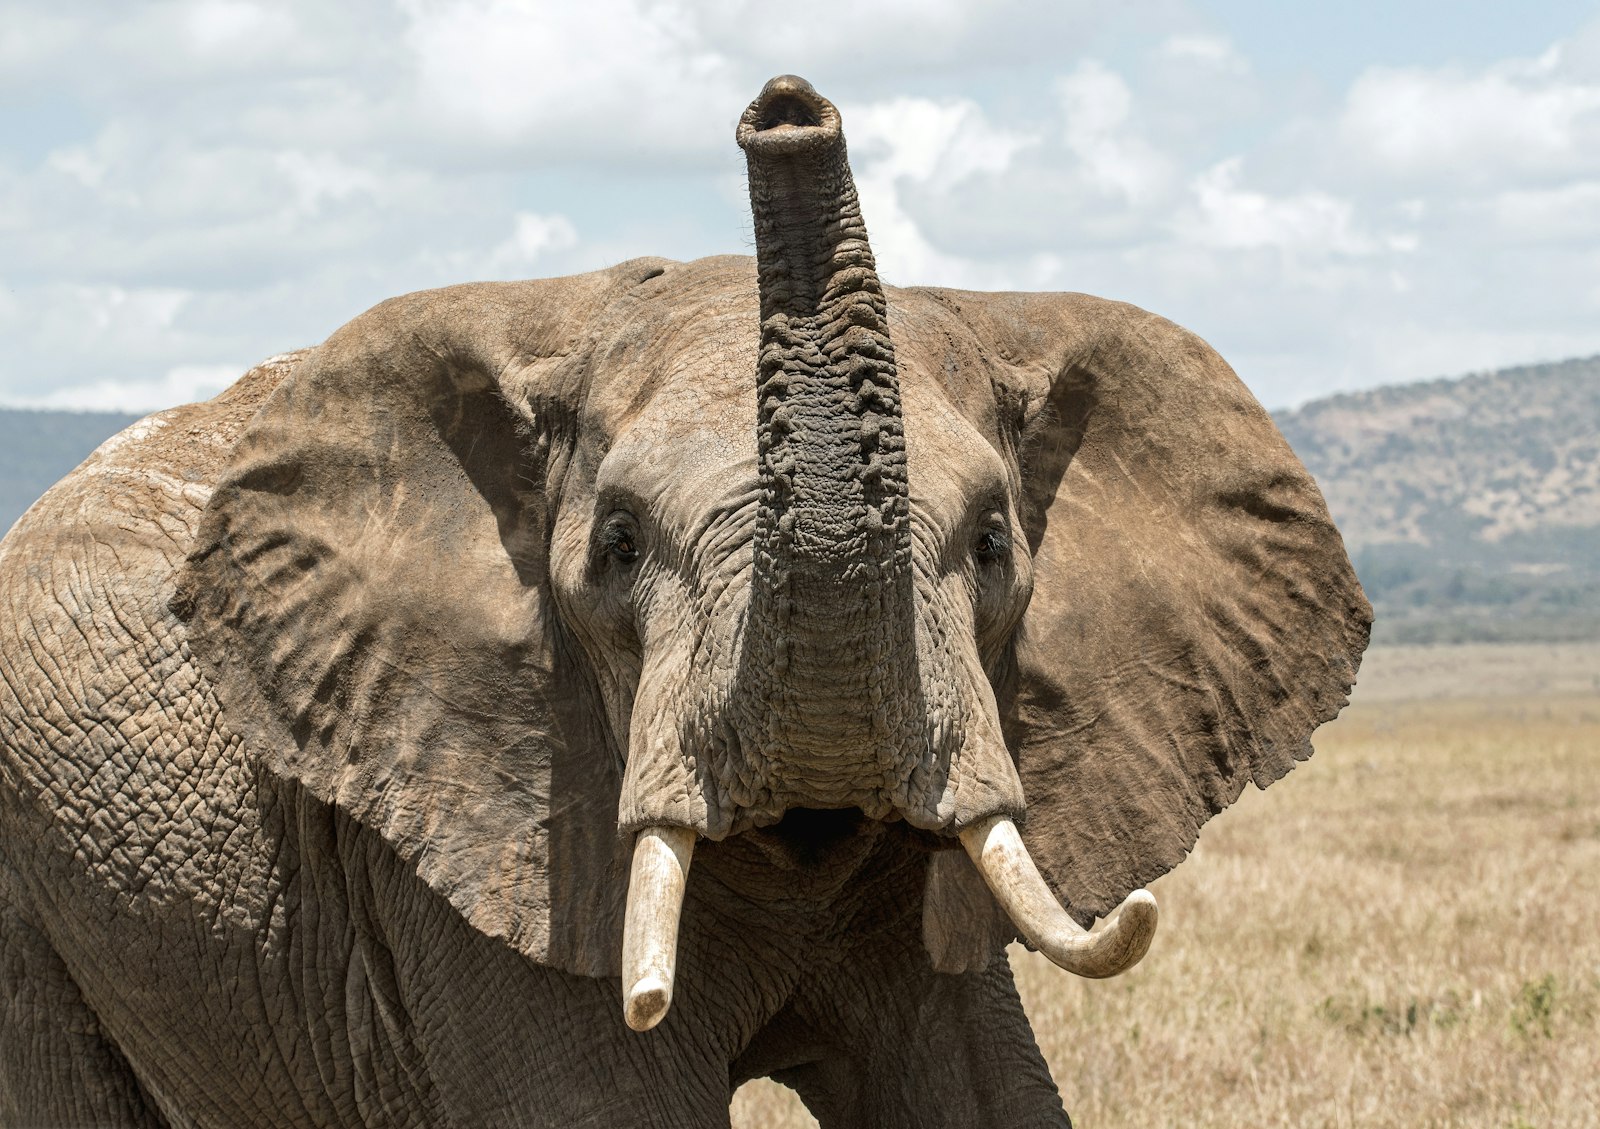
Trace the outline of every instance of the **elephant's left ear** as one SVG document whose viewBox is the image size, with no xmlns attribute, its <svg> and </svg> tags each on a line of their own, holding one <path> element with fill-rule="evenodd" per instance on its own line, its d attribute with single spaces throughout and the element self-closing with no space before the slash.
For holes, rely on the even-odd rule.
<svg viewBox="0 0 1600 1129">
<path fill-rule="evenodd" d="M 1371 612 L 1317 487 L 1266 414 L 1218 355 L 1196 336 L 1138 308 L 1079 295 L 960 295 L 961 312 L 1002 363 L 1002 398 L 1020 406 L 1023 519 L 1033 555 L 1034 592 L 1017 637 L 1014 668 L 997 695 L 1028 803 L 1023 837 L 1058 896 L 1085 923 L 1178 863 L 1195 841 L 1201 824 L 1236 799 L 1247 781 L 1264 788 L 1311 753 L 1310 734 L 1344 705 L 1370 632 Z"/>
<path fill-rule="evenodd" d="M 551 500 L 581 394 L 584 344 L 592 320 L 654 265 L 636 263 L 573 279 L 463 287 L 412 295 L 383 304 L 336 333 L 267 401 L 246 432 L 211 499 L 172 604 L 222 701 L 224 718 L 268 771 L 375 830 L 476 927 L 538 961 L 587 975 L 617 974 L 625 877 L 616 865 L 615 819 L 621 768 L 597 718 L 591 679 L 555 615 L 548 563 Z"/>
</svg>

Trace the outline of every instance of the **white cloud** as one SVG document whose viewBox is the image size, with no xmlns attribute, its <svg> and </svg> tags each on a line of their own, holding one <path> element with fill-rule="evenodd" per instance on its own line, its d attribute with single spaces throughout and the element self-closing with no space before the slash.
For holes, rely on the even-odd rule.
<svg viewBox="0 0 1600 1129">
<path fill-rule="evenodd" d="M 849 112 L 848 133 L 853 158 L 878 176 L 926 181 L 936 179 L 951 186 L 972 175 L 1004 173 L 1018 152 L 1039 142 L 1038 136 L 994 127 L 976 104 L 965 100 L 938 102 L 922 98 L 901 98 L 853 109 Z"/>
<path fill-rule="evenodd" d="M 855 0 L 817 0 L 800 8 L 775 6 L 754 0 L 592 0 L 583 4 L 531 3 L 526 0 L 398 0 L 408 22 L 403 38 L 418 80 L 414 107 L 420 121 L 459 143 L 464 137 L 550 158 L 602 160 L 625 164 L 695 163 L 707 167 L 733 159 L 729 141 L 739 112 L 773 73 L 798 72 L 821 82 L 824 92 L 883 86 L 888 76 L 922 76 L 933 66 L 959 71 L 981 65 L 1055 65 L 1066 35 L 1084 36 L 1100 18 L 1085 0 L 1061 0 L 1045 9 L 1032 0 L 886 0 L 864 5 Z"/>
<path fill-rule="evenodd" d="M 86 332 L 110 334 L 147 329 L 168 329 L 172 326 L 179 312 L 192 296 L 191 292 L 175 288 L 150 288 L 131 290 L 116 286 L 74 286 L 66 289 L 84 315 L 81 324 Z"/>
<path fill-rule="evenodd" d="M 286 181 L 299 211 L 308 215 L 317 213 L 325 203 L 343 201 L 362 195 L 382 201 L 389 195 L 386 179 L 378 169 L 353 164 L 332 153 L 309 153 L 296 150 L 288 150 L 273 154 L 276 169 Z"/>
<path fill-rule="evenodd" d="M 1373 254 L 1385 248 L 1401 250 L 1414 249 L 1414 241 L 1402 235 L 1383 241 L 1358 229 L 1351 202 L 1323 192 L 1309 191 L 1279 198 L 1240 186 L 1242 159 L 1230 158 L 1201 173 L 1191 184 L 1196 208 L 1179 227 L 1181 236 L 1206 246 L 1222 249 L 1270 248 L 1289 253 L 1360 256 Z"/>
<path fill-rule="evenodd" d="M 1038 143 L 1039 137 L 995 128 L 975 104 L 965 101 L 936 102 L 926 99 L 902 98 L 853 109 L 847 114 L 847 135 L 851 140 L 852 163 L 876 255 L 886 274 L 910 282 L 950 285 L 978 285 L 985 272 L 980 264 L 937 248 L 902 204 L 903 189 L 908 185 L 934 184 L 946 192 L 972 177 L 1005 173 L 1018 152 Z"/>
<path fill-rule="evenodd" d="M 558 215 L 541 215 L 523 212 L 516 215 L 513 236 L 499 250 L 529 262 L 536 260 L 547 251 L 565 249 L 577 245 L 578 238 L 575 228 L 565 217 Z"/>
<path fill-rule="evenodd" d="M 728 145 L 732 124 L 748 95 L 733 79 L 731 61 L 701 42 L 686 9 L 677 4 L 644 0 L 591 0 L 587 3 L 533 5 L 507 0 L 402 0 L 411 24 L 403 37 L 416 58 L 419 109 L 457 128 L 501 142 L 559 142 L 566 151 L 660 154 Z"/>
<path fill-rule="evenodd" d="M 1154 198 L 1166 187 L 1172 173 L 1168 160 L 1138 135 L 1131 123 L 1133 99 L 1125 79 L 1093 60 L 1081 63 L 1075 70 L 1057 81 L 1056 87 L 1065 119 L 1064 139 L 1067 149 L 1082 161 L 1088 180 L 1105 192 L 1116 194 L 1135 204 Z"/>
<path fill-rule="evenodd" d="M 248 369 L 248 364 L 222 364 L 218 365 L 180 365 L 153 379 L 112 378 L 61 388 L 13 402 L 25 407 L 93 411 L 114 411 L 138 414 L 161 408 L 208 399 L 225 389 Z"/>
<path fill-rule="evenodd" d="M 1497 195 L 1490 201 L 1489 211 L 1494 223 L 1507 239 L 1519 241 L 1579 240 L 1600 242 L 1600 180 L 1576 182 L 1549 189 L 1510 190 Z"/>
<path fill-rule="evenodd" d="M 759 0 L 699 0 L 682 8 L 700 38 L 728 58 L 744 63 L 743 78 L 758 83 L 775 73 L 799 73 L 833 90 L 854 87 L 877 97 L 904 92 L 909 80 L 926 80 L 931 67 L 951 76 L 972 77 L 986 69 L 1055 71 L 1072 52 L 1084 50 L 1101 27 L 1110 22 L 1105 5 L 1083 0 L 915 0 L 814 0 L 802 5 L 778 5 Z"/>
<path fill-rule="evenodd" d="M 1339 135 L 1348 151 L 1381 171 L 1404 177 L 1431 180 L 1465 176 L 1490 180 L 1521 179 L 1600 165 L 1600 84 L 1569 80 L 1559 72 L 1559 50 L 1534 61 L 1511 61 L 1475 74 L 1456 69 L 1374 69 L 1360 76 L 1350 91 L 1339 121 Z"/>
<path fill-rule="evenodd" d="M 277 49 L 288 44 L 294 35 L 295 25 L 289 12 L 239 0 L 201 0 L 182 12 L 182 25 L 188 45 L 198 54 L 208 56 L 226 53 L 233 56 Z"/>
<path fill-rule="evenodd" d="M 108 170 L 108 163 L 87 146 L 74 146 L 50 152 L 46 160 L 47 167 L 72 179 L 88 189 L 98 189 L 103 186 Z"/>
<path fill-rule="evenodd" d="M 26 384 L 12 372 L 0 392 L 5 402 L 32 406 L 138 410 L 171 404 L 161 380 L 129 383 L 123 379 L 127 367 L 146 368 L 161 342 L 184 335 L 179 320 L 196 297 L 192 291 L 168 287 L 131 288 L 112 285 L 84 285 L 67 283 L 35 288 L 7 287 L 9 300 L 0 305 L 0 336 L 21 346 L 12 350 L 35 361 Z M 50 355 L 75 352 L 115 359 L 96 373 L 59 369 Z M 194 383 L 195 367 L 177 364 L 164 380 L 177 382 L 170 387 L 187 389 Z M 244 370 L 233 365 L 229 381 Z"/>
<path fill-rule="evenodd" d="M 1237 51 L 1228 39 L 1218 35 L 1189 34 L 1169 37 L 1161 42 L 1155 52 L 1163 60 L 1196 63 L 1222 71 L 1239 74 L 1249 70 L 1248 62 Z"/>
<path fill-rule="evenodd" d="M 50 62 L 70 50 L 76 37 L 76 21 L 68 14 L 53 6 L 30 7 L 20 5 L 8 9 L 0 23 L 0 86 L 21 86 L 48 69 Z"/>
<path fill-rule="evenodd" d="M 53 87 L 66 87 L 86 106 L 152 99 L 172 105 L 200 92 L 184 83 L 213 84 L 186 109 L 189 116 L 209 103 L 213 111 L 225 111 L 241 92 L 227 90 L 245 78 L 266 80 L 267 90 L 287 79 L 323 69 L 335 61 L 347 71 L 359 71 L 365 61 L 380 53 L 373 50 L 389 0 L 351 0 L 339 5 L 317 5 L 305 0 L 274 0 L 269 4 L 238 0 L 167 0 L 157 3 L 99 3 L 51 4 L 38 0 L 12 0 L 0 25 L 0 85 L 26 88 L 32 100 Z M 242 94 L 259 98 L 266 90 L 258 85 Z M 337 34 L 353 23 L 360 37 Z"/>
<path fill-rule="evenodd" d="M 569 250 L 579 245 L 579 236 L 573 224 L 564 216 L 519 212 L 514 218 L 514 226 L 511 236 L 488 254 L 478 274 L 485 278 L 526 277 L 548 261 L 551 253 Z"/>
<path fill-rule="evenodd" d="M 861 44 L 895 42 L 899 54 L 920 61 L 945 57 L 971 39 L 975 26 L 982 23 L 982 12 L 975 5 L 957 0 L 882 0 L 866 5 L 854 0 L 814 0 L 804 5 L 773 5 L 754 0 L 715 0 L 687 8 L 685 16 L 699 24 L 703 34 L 730 55 L 758 56 L 766 66 L 794 66 L 794 59 L 825 66 L 837 59 L 860 54 Z M 883 64 L 890 67 L 905 66 L 905 58 L 884 58 Z"/>
</svg>

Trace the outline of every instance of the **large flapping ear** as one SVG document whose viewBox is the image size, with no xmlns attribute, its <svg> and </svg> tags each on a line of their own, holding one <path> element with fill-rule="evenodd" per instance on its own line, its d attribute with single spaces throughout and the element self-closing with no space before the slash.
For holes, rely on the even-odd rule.
<svg viewBox="0 0 1600 1129">
<path fill-rule="evenodd" d="M 999 694 L 1009 743 L 1016 756 L 1028 807 L 1023 838 L 1055 891 L 1085 925 L 1182 860 L 1205 821 L 1235 800 L 1248 780 L 1263 788 L 1311 754 L 1310 734 L 1344 706 L 1368 637 L 1372 614 L 1318 489 L 1266 414 L 1220 357 L 1199 338 L 1142 309 L 1079 295 L 963 295 L 959 304 L 979 336 L 998 350 L 1011 388 L 1000 391 L 1022 405 L 1023 520 L 1034 557 L 1034 594 L 1016 640 L 1015 667 Z"/>
<path fill-rule="evenodd" d="M 594 275 L 527 283 L 484 284 L 411 295 L 381 305 L 336 333 L 262 406 L 210 501 L 173 607 L 189 623 L 192 648 L 214 678 L 227 721 L 269 768 L 376 830 L 475 926 L 539 961 L 584 975 L 617 974 L 625 877 L 616 865 L 615 818 L 621 766 L 602 729 L 589 675 L 556 618 L 547 561 L 554 461 L 570 444 L 592 318 L 654 266 L 634 262 Z"/>
</svg>

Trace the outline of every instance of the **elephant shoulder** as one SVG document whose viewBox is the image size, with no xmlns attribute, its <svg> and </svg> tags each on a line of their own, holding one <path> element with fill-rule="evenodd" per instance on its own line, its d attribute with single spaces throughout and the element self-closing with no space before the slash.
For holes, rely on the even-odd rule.
<svg viewBox="0 0 1600 1129">
<path fill-rule="evenodd" d="M 173 574 L 188 552 L 194 528 L 244 429 L 265 399 L 304 361 L 305 351 L 272 357 L 211 400 L 153 414 L 110 439 L 31 507 L 0 544 L 0 811 L 24 831 L 7 849 L 30 854 L 32 872 L 81 882 L 112 900 L 143 889 L 216 902 L 207 866 L 221 867 L 235 896 L 215 913 L 255 913 L 267 878 L 241 839 L 259 834 L 253 779 L 238 736 L 225 727 L 213 690 L 189 654 L 186 627 L 169 611 Z"/>
</svg>

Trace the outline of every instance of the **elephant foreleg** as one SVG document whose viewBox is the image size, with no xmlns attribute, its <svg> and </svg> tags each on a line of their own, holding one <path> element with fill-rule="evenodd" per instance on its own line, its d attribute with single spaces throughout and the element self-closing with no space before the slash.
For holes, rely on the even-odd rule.
<svg viewBox="0 0 1600 1129">
<path fill-rule="evenodd" d="M 125 1059 L 105 1036 L 63 963 L 43 936 L 0 901 L 0 1126 L 92 1127 L 96 1129 L 164 1129 L 166 1124 L 146 1098 Z"/>
</svg>

